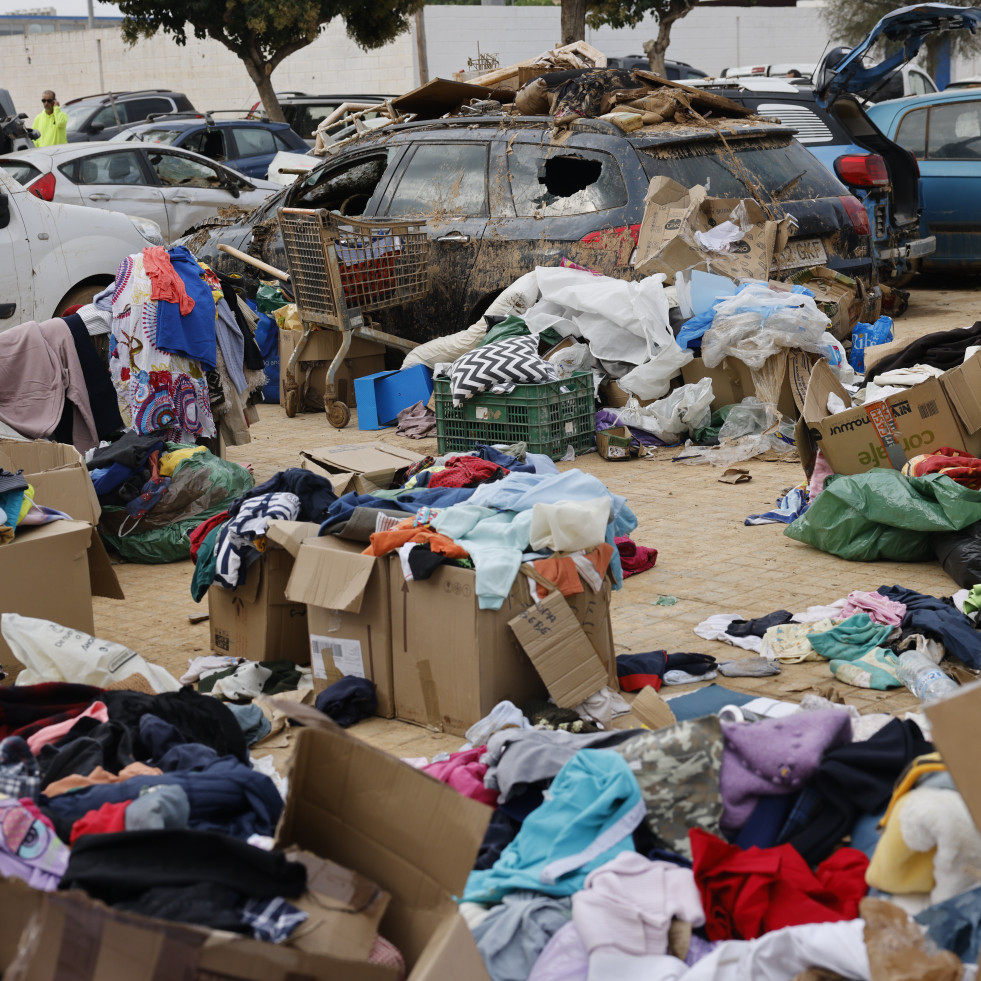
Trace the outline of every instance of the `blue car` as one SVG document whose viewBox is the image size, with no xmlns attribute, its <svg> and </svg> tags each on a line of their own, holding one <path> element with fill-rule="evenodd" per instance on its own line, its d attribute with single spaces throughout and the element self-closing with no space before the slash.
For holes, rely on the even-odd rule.
<svg viewBox="0 0 981 981">
<path fill-rule="evenodd" d="M 270 163 L 278 151 L 286 151 L 306 153 L 310 147 L 285 123 L 238 119 L 214 120 L 208 113 L 168 113 L 149 122 L 130 127 L 113 137 L 113 141 L 137 141 L 173 145 L 199 153 L 251 177 L 264 178 Z"/>
<path fill-rule="evenodd" d="M 923 204 L 920 232 L 936 237 L 936 252 L 921 259 L 923 269 L 954 272 L 981 272 L 981 89 L 957 89 L 884 102 L 868 109 L 868 113 L 883 132 L 915 155 L 919 165 Z"/>
</svg>

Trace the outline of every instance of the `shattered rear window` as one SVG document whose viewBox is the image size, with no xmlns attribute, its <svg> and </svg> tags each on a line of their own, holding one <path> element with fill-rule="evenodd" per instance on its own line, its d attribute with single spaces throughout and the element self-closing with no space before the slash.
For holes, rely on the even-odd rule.
<svg viewBox="0 0 981 981">
<path fill-rule="evenodd" d="M 623 206 L 627 203 L 627 191 L 618 165 L 610 154 L 585 150 L 559 150 L 515 143 L 509 157 L 510 179 L 516 214 L 523 217 L 575 215 L 597 212 Z"/>
<path fill-rule="evenodd" d="M 768 196 L 776 191 L 783 191 L 778 196 L 781 201 L 840 196 L 849 193 L 838 180 L 800 144 L 783 136 L 749 141 L 728 138 L 728 146 L 717 140 L 638 146 L 645 171 L 649 177 L 666 176 L 688 187 L 698 184 L 705 186 L 710 196 L 724 198 L 751 197 L 754 190 Z"/>
</svg>

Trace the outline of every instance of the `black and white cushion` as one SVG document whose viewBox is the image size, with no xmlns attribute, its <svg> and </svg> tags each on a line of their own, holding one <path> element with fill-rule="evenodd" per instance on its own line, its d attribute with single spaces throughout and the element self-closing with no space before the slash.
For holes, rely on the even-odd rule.
<svg viewBox="0 0 981 981">
<path fill-rule="evenodd" d="M 485 392 L 501 394 L 511 392 L 516 384 L 549 382 L 557 379 L 557 371 L 552 364 L 537 354 L 538 343 L 536 336 L 523 336 L 503 340 L 478 348 L 456 359 L 450 367 L 450 380 L 454 407 L 475 395 Z"/>
</svg>

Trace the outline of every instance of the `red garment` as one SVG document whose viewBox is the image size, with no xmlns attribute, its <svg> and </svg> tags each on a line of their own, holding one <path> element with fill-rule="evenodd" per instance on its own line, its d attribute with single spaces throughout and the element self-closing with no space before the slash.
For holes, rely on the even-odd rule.
<svg viewBox="0 0 981 981">
<path fill-rule="evenodd" d="M 910 476 L 924 476 L 936 473 L 946 475 L 957 483 L 974 490 L 981 490 L 981 460 L 957 449 L 942 446 L 932 453 L 914 457 L 903 467 L 903 472 Z"/>
<path fill-rule="evenodd" d="M 389 531 L 375 532 L 370 535 L 370 545 L 361 553 L 367 555 L 382 556 L 410 542 L 422 544 L 428 543 L 432 552 L 444 555 L 452 559 L 467 558 L 469 553 L 452 539 L 435 531 L 427 526 L 412 527 L 411 519 L 407 519 Z"/>
<path fill-rule="evenodd" d="M 190 546 L 190 552 L 192 560 L 196 562 L 198 552 L 204 540 L 207 536 L 216 526 L 221 524 L 228 520 L 230 514 L 226 510 L 207 519 L 193 529 L 189 534 Z"/>
<path fill-rule="evenodd" d="M 707 936 L 711 940 L 752 939 L 787 926 L 855 919 L 858 915 L 858 904 L 867 891 L 865 875 L 869 860 L 861 851 L 842 847 L 813 871 L 790 843 L 765 849 L 754 847 L 744 850 L 698 828 L 689 830 L 695 877 L 705 911 Z"/>
<path fill-rule="evenodd" d="M 616 537 L 615 542 L 620 555 L 624 578 L 651 569 L 655 564 L 658 552 L 656 548 L 637 545 L 628 536 Z"/>
<path fill-rule="evenodd" d="M 448 458 L 444 469 L 431 472 L 427 487 L 445 487 L 462 488 L 473 487 L 498 480 L 510 473 L 507 469 L 478 457 L 464 456 Z"/>
<path fill-rule="evenodd" d="M 451 754 L 448 760 L 431 764 L 422 768 L 423 772 L 452 787 L 463 795 L 493 807 L 497 805 L 497 792 L 484 786 L 483 778 L 489 766 L 479 762 L 480 758 L 486 751 L 486 746 L 476 748 Z"/>
<path fill-rule="evenodd" d="M 90 811 L 74 822 L 70 836 L 70 844 L 74 844 L 81 836 L 88 834 L 114 833 L 125 831 L 125 811 L 131 802 L 127 800 L 116 803 L 105 803 L 97 810 Z"/>
<path fill-rule="evenodd" d="M 174 269 L 167 251 L 161 245 L 143 248 L 144 268 L 151 282 L 151 299 L 178 303 L 181 316 L 186 316 L 192 312 L 195 305 L 194 301 L 187 293 L 183 282 Z"/>
</svg>

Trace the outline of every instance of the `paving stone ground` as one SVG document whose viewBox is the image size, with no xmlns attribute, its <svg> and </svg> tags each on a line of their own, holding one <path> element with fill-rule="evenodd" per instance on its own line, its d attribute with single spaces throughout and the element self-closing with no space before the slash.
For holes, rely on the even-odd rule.
<svg viewBox="0 0 981 981">
<path fill-rule="evenodd" d="M 591 453 L 559 467 L 576 467 L 595 475 L 627 500 L 640 521 L 633 539 L 659 550 L 656 568 L 631 578 L 613 595 L 612 620 L 617 653 L 634 653 L 656 649 L 708 652 L 720 660 L 749 656 L 750 652 L 696 637 L 692 628 L 712 613 L 737 612 L 752 618 L 781 608 L 793 611 L 839 599 L 853 589 L 872 590 L 883 584 L 900 584 L 934 596 L 948 595 L 957 588 L 937 563 L 850 563 L 785 538 L 782 525 L 744 526 L 745 516 L 767 510 L 782 492 L 803 479 L 798 462 L 744 462 L 753 480 L 737 485 L 720 483 L 715 467 L 671 462 L 672 451 L 662 451 L 656 459 L 611 463 Z M 127 598 L 125 602 L 95 599 L 97 635 L 126 644 L 179 676 L 191 658 L 209 651 L 208 623 L 189 624 L 188 616 L 207 612 L 205 604 L 194 604 L 189 591 L 192 567 L 190 561 L 157 566 L 120 563 L 115 568 Z M 229 450 L 229 459 L 254 467 L 257 482 L 297 462 L 300 449 L 380 439 L 407 446 L 421 453 L 436 453 L 436 440 L 411 441 L 395 435 L 395 431 L 359 432 L 355 416 L 345 430 L 332 430 L 321 412 L 288 419 L 278 405 L 262 406 L 251 444 Z M 900 714 L 916 706 L 916 699 L 904 690 L 874 693 L 834 681 L 824 661 L 785 667 L 780 675 L 764 679 L 722 679 L 728 687 L 799 701 L 805 692 L 833 689 L 862 712 L 885 711 Z M 927 282 L 913 292 L 909 311 L 896 322 L 897 338 L 910 339 L 935 330 L 971 325 L 977 318 L 978 292 Z M 351 731 L 398 756 L 428 755 L 458 748 L 461 739 L 407 724 L 372 718 Z M 675 597 L 674 605 L 658 605 L 660 597 Z"/>
</svg>

